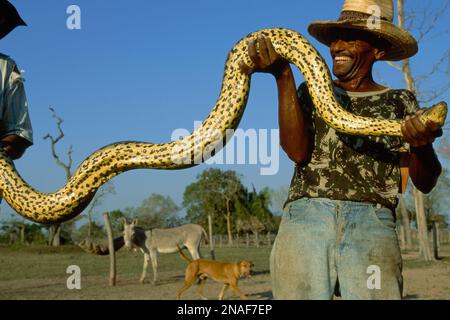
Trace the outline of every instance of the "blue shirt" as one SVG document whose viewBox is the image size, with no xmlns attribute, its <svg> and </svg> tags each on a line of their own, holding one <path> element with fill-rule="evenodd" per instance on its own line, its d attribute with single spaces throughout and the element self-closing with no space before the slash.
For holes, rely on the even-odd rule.
<svg viewBox="0 0 450 320">
<path fill-rule="evenodd" d="M 15 62 L 6 55 L 0 54 L 0 134 L 0 138 L 9 135 L 17 135 L 33 143 L 33 135 L 31 123 L 28 111 L 28 105 L 22 76 Z"/>
</svg>

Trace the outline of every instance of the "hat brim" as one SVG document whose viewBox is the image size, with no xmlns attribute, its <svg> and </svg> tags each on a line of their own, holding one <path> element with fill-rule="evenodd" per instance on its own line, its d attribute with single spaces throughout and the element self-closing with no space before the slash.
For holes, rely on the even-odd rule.
<svg viewBox="0 0 450 320">
<path fill-rule="evenodd" d="M 368 25 L 367 20 L 363 19 L 359 20 L 327 21 L 320 21 L 309 24 L 308 32 L 320 42 L 328 46 L 333 42 L 337 34 L 344 29 L 353 29 L 366 31 L 384 39 L 391 44 L 390 48 L 386 50 L 386 54 L 382 60 L 395 61 L 410 58 L 418 52 L 418 44 L 414 37 L 408 32 L 387 21 L 380 20 L 379 28 L 369 28 Z"/>
<path fill-rule="evenodd" d="M 13 5 L 7 1 L 1 1 L 0 4 L 0 39 L 4 38 L 7 35 L 17 27 L 20 26 L 25 26 L 27 25 L 24 20 L 20 17 L 19 13 Z"/>
</svg>

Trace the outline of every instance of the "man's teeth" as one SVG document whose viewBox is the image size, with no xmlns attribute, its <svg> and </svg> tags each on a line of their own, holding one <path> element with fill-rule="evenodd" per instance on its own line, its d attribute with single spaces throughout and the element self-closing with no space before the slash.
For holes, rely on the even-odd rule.
<svg viewBox="0 0 450 320">
<path fill-rule="evenodd" d="M 338 62 L 348 62 L 352 61 L 352 58 L 345 56 L 337 56 L 336 58 L 335 56 L 335 61 Z"/>
</svg>

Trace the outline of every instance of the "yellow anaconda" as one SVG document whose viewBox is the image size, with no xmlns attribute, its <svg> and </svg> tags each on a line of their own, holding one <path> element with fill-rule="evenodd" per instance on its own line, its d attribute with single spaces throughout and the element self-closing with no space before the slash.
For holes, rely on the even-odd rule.
<svg viewBox="0 0 450 320">
<path fill-rule="evenodd" d="M 217 131 L 224 137 L 226 130 L 237 127 L 246 105 L 250 87 L 250 77 L 240 71 L 238 64 L 243 59 L 250 67 L 252 63 L 247 54 L 247 41 L 262 34 L 271 40 L 277 52 L 299 68 L 307 82 L 308 88 L 318 113 L 329 125 L 337 130 L 354 135 L 376 135 L 401 136 L 401 121 L 366 118 L 353 115 L 344 110 L 335 99 L 332 88 L 332 81 L 329 70 L 323 59 L 311 44 L 297 32 L 286 29 L 265 29 L 251 34 L 239 41 L 229 53 L 225 68 L 221 92 L 215 106 L 199 128 L 189 135 L 177 141 L 161 144 L 155 144 L 140 142 L 124 142 L 111 144 L 95 152 L 82 162 L 68 183 L 61 189 L 53 193 L 42 193 L 30 187 L 20 176 L 9 159 L 2 150 L 0 154 L 0 193 L 14 210 L 26 218 L 39 223 L 55 223 L 67 220 L 80 213 L 92 198 L 100 186 L 116 175 L 129 170 L 141 168 L 166 169 L 179 169 L 192 166 L 202 161 L 201 157 L 204 150 L 215 148 L 222 144 L 222 139 L 217 139 Z M 433 120 L 443 126 L 448 108 L 445 103 L 440 103 L 421 115 L 421 121 Z M 190 160 L 186 163 L 186 154 Z"/>
</svg>

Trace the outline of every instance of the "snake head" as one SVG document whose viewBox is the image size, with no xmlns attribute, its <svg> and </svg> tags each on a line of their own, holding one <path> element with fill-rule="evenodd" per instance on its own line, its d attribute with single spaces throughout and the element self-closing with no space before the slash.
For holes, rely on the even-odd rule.
<svg viewBox="0 0 450 320">
<path fill-rule="evenodd" d="M 426 124 L 426 122 L 431 121 L 437 124 L 441 127 L 443 127 L 445 123 L 447 115 L 448 109 L 447 103 L 443 101 L 442 101 L 425 110 L 425 112 L 421 115 L 419 119 L 423 122 L 422 123 Z"/>
</svg>

